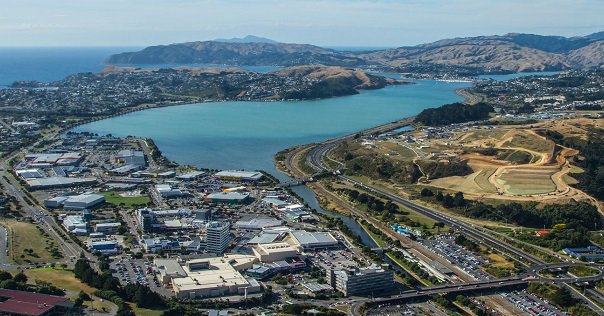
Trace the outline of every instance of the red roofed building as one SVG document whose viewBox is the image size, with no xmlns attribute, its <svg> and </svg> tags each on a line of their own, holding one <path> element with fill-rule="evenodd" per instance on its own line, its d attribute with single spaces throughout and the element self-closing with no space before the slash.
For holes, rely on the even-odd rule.
<svg viewBox="0 0 604 316">
<path fill-rule="evenodd" d="M 552 232 L 549 230 L 537 230 L 536 232 L 535 230 L 535 235 L 539 237 L 541 237 L 549 234 Z"/>
<path fill-rule="evenodd" d="M 63 315 L 70 309 L 73 308 L 73 303 L 64 297 L 14 290 L 4 289 L 0 289 L 0 314 L 5 315 L 25 315 L 30 316 Z"/>
</svg>

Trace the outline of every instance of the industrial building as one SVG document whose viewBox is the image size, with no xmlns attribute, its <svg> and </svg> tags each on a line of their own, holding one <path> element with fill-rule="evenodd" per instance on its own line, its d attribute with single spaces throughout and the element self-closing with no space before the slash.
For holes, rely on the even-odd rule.
<svg viewBox="0 0 604 316">
<path fill-rule="evenodd" d="M 121 225 L 121 223 L 115 222 L 111 223 L 102 223 L 96 224 L 95 228 L 95 232 L 100 233 L 102 233 L 106 235 L 116 234 L 118 230 Z"/>
<path fill-rule="evenodd" d="M 249 203 L 252 199 L 249 193 L 233 192 L 218 192 L 212 193 L 207 195 L 205 199 L 208 202 L 216 203 L 237 204 L 244 204 Z"/>
<path fill-rule="evenodd" d="M 101 195 L 95 194 L 80 194 L 82 195 L 72 196 L 68 197 L 63 203 L 64 209 L 69 210 L 79 210 L 90 209 L 102 204 L 105 202 L 105 197 Z"/>
<path fill-rule="evenodd" d="M 370 293 L 385 291 L 391 289 L 394 283 L 393 272 L 382 267 L 374 265 L 370 267 L 366 268 L 346 270 L 337 270 L 331 269 L 327 274 L 326 280 L 333 288 L 341 292 L 346 296 L 372 294 Z"/>
<path fill-rule="evenodd" d="M 199 171 L 193 171 L 188 173 L 179 175 L 176 178 L 176 179 L 184 181 L 190 181 L 198 179 L 207 174 L 205 173 L 207 172 Z"/>
<path fill-rule="evenodd" d="M 254 254 L 260 262 L 265 262 L 267 263 L 284 260 L 288 258 L 297 257 L 299 254 L 298 250 L 287 243 L 283 242 L 279 242 L 277 243 L 261 244 L 255 245 L 252 249 Z"/>
<path fill-rule="evenodd" d="M 49 168 L 60 165 L 64 166 L 71 165 L 75 165 L 79 163 L 83 157 L 80 153 L 76 152 L 69 152 L 65 153 L 47 153 L 29 154 L 25 156 L 25 161 L 29 167 L 40 168 Z"/>
<path fill-rule="evenodd" d="M 189 196 L 190 194 L 189 192 L 176 188 L 172 188 L 172 186 L 168 184 L 157 184 L 155 187 L 156 191 L 159 193 L 162 198 L 177 198 Z"/>
<path fill-rule="evenodd" d="M 221 180 L 234 181 L 258 181 L 262 179 L 264 175 L 260 172 L 251 171 L 244 171 L 231 170 L 227 171 L 221 171 L 213 175 Z"/>
<path fill-rule="evenodd" d="M 261 292 L 261 287 L 255 279 L 243 276 L 240 271 L 251 268 L 256 259 L 255 257 L 243 255 L 224 255 L 226 256 L 191 260 L 187 262 L 182 268 L 187 277 L 179 277 L 180 271 L 173 274 L 172 281 L 172 287 L 175 294 L 179 298 L 192 299 L 218 297 L 230 295 L 241 295 Z"/>
<path fill-rule="evenodd" d="M 336 238 L 332 236 L 329 232 L 310 232 L 302 230 L 299 230 L 290 232 L 288 238 L 286 238 L 286 241 L 293 246 L 298 248 L 301 251 L 320 249 L 334 248 L 339 246 L 339 243 Z"/>
<path fill-rule="evenodd" d="M 45 178 L 33 178 L 25 180 L 29 189 L 31 190 L 59 188 L 80 186 L 91 185 L 96 184 L 97 180 L 96 178 L 82 178 L 60 177 L 47 177 Z"/>
<path fill-rule="evenodd" d="M 580 260 L 589 261 L 604 261 L 604 250 L 598 247 L 594 246 L 590 246 L 585 248 L 566 248 L 561 250 L 566 254 L 572 257 Z"/>
<path fill-rule="evenodd" d="M 207 229 L 206 238 L 206 251 L 218 255 L 222 254 L 228 247 L 231 239 L 230 236 L 230 222 L 225 222 L 215 221 L 207 224 L 206 229 Z"/>
<path fill-rule="evenodd" d="M 87 228 L 87 224 L 83 217 L 74 215 L 69 215 L 64 218 L 62 223 L 66 230 L 74 234 L 79 235 L 86 235 L 88 232 Z"/>
<path fill-rule="evenodd" d="M 18 176 L 24 179 L 41 178 L 45 177 L 45 175 L 41 173 L 38 169 L 25 169 L 23 170 L 16 170 L 15 172 L 17 175 Z"/>
<path fill-rule="evenodd" d="M 44 200 L 43 203 L 44 207 L 49 208 L 58 208 L 62 207 L 63 204 L 66 199 L 67 201 L 67 197 L 59 196 L 60 197 L 55 197 Z"/>
<path fill-rule="evenodd" d="M 139 151 L 131 149 L 125 149 L 127 150 L 122 150 L 117 153 L 114 157 L 115 162 L 125 165 L 130 165 L 141 168 L 146 166 L 145 157 L 143 151 Z"/>
<path fill-rule="evenodd" d="M 263 229 L 282 225 L 283 221 L 275 218 L 269 217 L 248 216 L 241 219 L 235 223 L 235 228 L 243 230 L 263 230 Z"/>
</svg>

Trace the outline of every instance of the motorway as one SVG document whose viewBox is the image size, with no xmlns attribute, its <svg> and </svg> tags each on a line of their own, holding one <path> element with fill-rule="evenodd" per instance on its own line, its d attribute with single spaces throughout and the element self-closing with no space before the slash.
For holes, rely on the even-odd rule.
<svg viewBox="0 0 604 316">
<path fill-rule="evenodd" d="M 464 235 L 480 243 L 487 245 L 522 264 L 529 269 L 537 271 L 544 267 L 567 267 L 574 264 L 567 262 L 559 264 L 549 265 L 539 258 L 523 251 L 502 241 L 476 226 L 415 203 L 377 187 L 370 185 L 343 175 L 326 165 L 324 161 L 330 151 L 342 143 L 353 139 L 359 135 L 364 136 L 388 131 L 409 124 L 411 120 L 402 120 L 333 139 L 317 144 L 310 148 L 305 157 L 307 164 L 316 171 L 315 175 L 323 173 L 332 173 L 341 180 L 357 185 L 368 191 L 384 196 L 418 213 L 449 226 Z M 564 285 L 576 296 L 580 298 L 595 311 L 604 314 L 604 310 L 583 294 L 568 284 L 575 282 L 589 282 L 602 279 L 602 266 L 597 266 L 601 273 L 595 276 L 584 278 L 577 278 L 569 277 L 553 279 L 540 277 L 537 273 L 527 275 L 523 278 L 517 279 L 486 281 L 482 283 L 463 283 L 453 284 L 443 287 L 432 287 L 387 298 L 383 298 L 371 301 L 374 306 L 376 302 L 389 304 L 399 302 L 409 299 L 444 293 L 450 293 L 480 290 L 486 290 L 523 284 L 530 282 L 550 282 Z M 367 300 L 358 300 L 352 305 L 351 314 L 356 315 L 361 315 L 360 310 Z M 295 154 L 289 154 L 285 166 L 290 170 L 296 170 L 293 165 Z M 604 302 L 604 297 L 596 291 L 590 289 L 589 293 L 600 302 Z"/>
</svg>

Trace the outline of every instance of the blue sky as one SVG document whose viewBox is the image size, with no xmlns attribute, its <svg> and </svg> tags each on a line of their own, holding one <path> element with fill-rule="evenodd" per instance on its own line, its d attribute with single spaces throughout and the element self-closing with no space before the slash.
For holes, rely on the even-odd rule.
<svg viewBox="0 0 604 316">
<path fill-rule="evenodd" d="M 267 37 L 284 42 L 307 43 L 326 46 L 395 46 L 412 45 L 452 37 L 500 34 L 514 32 L 569 36 L 582 35 L 604 30 L 604 0 L 598 0 L 387 0 L 192 0 L 0 0 L 0 46 L 141 46 L 229 37 L 240 37 L 250 34 Z"/>
</svg>

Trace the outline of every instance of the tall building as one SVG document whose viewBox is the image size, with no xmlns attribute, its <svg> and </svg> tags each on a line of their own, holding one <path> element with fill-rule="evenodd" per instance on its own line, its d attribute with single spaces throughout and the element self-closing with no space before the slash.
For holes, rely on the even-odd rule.
<svg viewBox="0 0 604 316">
<path fill-rule="evenodd" d="M 151 209 L 147 208 L 142 208 L 144 209 L 138 209 L 136 212 L 138 225 L 140 229 L 144 232 L 152 230 L 153 226 L 156 222 L 156 218 L 154 213 Z"/>
<path fill-rule="evenodd" d="M 215 221 L 207 224 L 207 233 L 206 240 L 207 242 L 206 251 L 220 255 L 225 251 L 228 246 L 230 242 L 230 222 L 225 222 Z"/>
<path fill-rule="evenodd" d="M 346 296 L 370 294 L 373 292 L 378 292 L 390 289 L 394 285 L 393 272 L 374 265 L 370 267 L 353 270 L 330 270 L 327 274 L 327 283 L 329 284 L 335 289 L 341 292 Z"/>
</svg>

